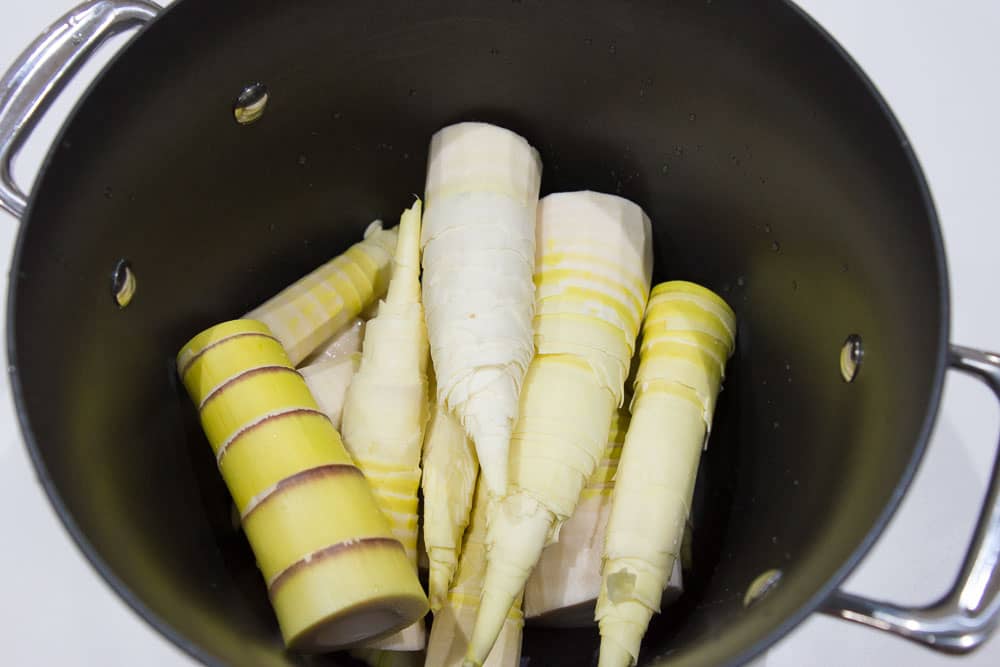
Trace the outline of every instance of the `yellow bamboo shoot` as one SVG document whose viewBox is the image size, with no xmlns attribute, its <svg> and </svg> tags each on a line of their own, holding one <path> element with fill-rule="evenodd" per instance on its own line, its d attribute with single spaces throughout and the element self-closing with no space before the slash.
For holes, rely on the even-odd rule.
<svg viewBox="0 0 1000 667">
<path fill-rule="evenodd" d="M 488 533 L 489 555 L 481 603 L 467 654 L 466 665 L 481 665 L 497 638 L 509 609 L 524 587 L 547 542 L 558 540 L 559 528 L 572 514 L 605 449 L 614 411 L 620 405 L 652 272 L 651 222 L 637 205 L 619 197 L 591 192 L 551 194 L 539 202 L 537 226 L 536 314 L 533 327 L 537 353 L 529 368 L 521 394 L 518 420 L 511 440 L 508 490 L 491 514 Z"/>
<path fill-rule="evenodd" d="M 372 303 L 384 294 L 389 281 L 392 255 L 395 247 L 397 233 L 395 229 L 385 230 L 377 220 L 369 226 L 362 241 L 285 289 L 246 315 L 246 319 L 261 321 L 266 324 L 283 346 L 293 364 L 298 365 L 321 345 L 350 322 Z"/>
<path fill-rule="evenodd" d="M 700 456 L 711 422 L 713 406 L 721 385 L 725 361 L 732 355 L 735 338 L 735 315 L 720 297 L 704 288 L 683 281 L 660 284 L 652 292 L 643 327 L 643 338 L 632 406 L 632 418 L 624 443 L 616 478 L 605 542 L 601 589 L 595 613 L 601 633 L 600 667 L 625 667 L 636 664 L 642 638 L 653 614 L 660 611 L 660 594 L 679 556 L 690 509 Z"/>
<path fill-rule="evenodd" d="M 487 486 L 495 496 L 506 491 L 509 441 L 517 417 L 518 395 L 532 354 L 533 271 L 535 255 L 535 219 L 542 167 L 537 151 L 515 133 L 486 123 L 461 123 L 439 130 L 431 139 L 425 190 L 426 208 L 423 230 L 423 296 L 437 387 L 437 402 L 455 413 L 474 443 Z"/>
<path fill-rule="evenodd" d="M 474 506 L 454 581 L 440 610 L 435 613 L 427 648 L 426 667 L 458 667 L 462 664 L 468 645 L 468 639 L 474 623 L 486 566 L 486 541 L 489 494 L 481 479 L 475 494 Z M 520 660 L 523 620 L 519 600 L 515 601 L 503 622 L 498 640 L 484 663 L 485 667 L 518 667 Z"/>
<path fill-rule="evenodd" d="M 215 454 L 263 576 L 286 644 L 299 652 L 327 651 L 392 634 L 425 615 L 428 603 L 402 545 L 394 535 L 361 471 L 352 463 L 335 428 L 320 410 L 280 343 L 263 323 L 238 319 L 212 327 L 191 339 L 177 354 L 178 373 L 198 410 L 203 429 Z"/>
<path fill-rule="evenodd" d="M 428 410 L 427 381 L 428 345 L 420 296 L 420 248 L 421 204 L 419 200 L 401 216 L 392 277 L 386 298 L 380 305 L 376 317 L 367 323 L 360 365 L 346 392 L 343 410 L 343 438 L 348 451 L 370 482 L 380 507 L 388 519 L 395 537 L 401 542 L 416 574 L 418 521 L 417 514 L 421 451 Z M 427 639 L 422 620 L 400 634 L 368 646 L 384 649 L 410 651 L 422 649 Z"/>
</svg>

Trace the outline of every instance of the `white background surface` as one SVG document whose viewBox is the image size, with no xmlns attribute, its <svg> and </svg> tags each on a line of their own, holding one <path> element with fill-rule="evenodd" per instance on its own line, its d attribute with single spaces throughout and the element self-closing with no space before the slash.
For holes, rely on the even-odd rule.
<svg viewBox="0 0 1000 667">
<path fill-rule="evenodd" d="M 860 63 L 886 97 L 905 128 L 927 174 L 942 221 L 949 262 L 953 299 L 952 340 L 969 346 L 1000 349 L 1000 304 L 997 299 L 1000 255 L 1000 166 L 1000 44 L 1000 3 L 995 0 L 800 0 L 800 4 L 823 24 Z M 13 417 L 8 384 L 1 382 L 0 391 L 0 567 L 5 586 L 0 601 L 0 636 L 5 665 L 143 665 L 152 667 L 194 664 L 132 613 L 95 574 L 65 534 L 37 484 Z M 995 403 L 975 382 L 950 375 L 935 436 L 915 484 L 892 525 L 847 585 L 848 590 L 905 603 L 929 602 L 946 589 L 958 567 L 988 480 L 999 425 Z M 813 617 L 777 646 L 766 658 L 770 667 L 896 665 L 974 667 L 1000 664 L 1000 639 L 968 658 L 948 658 L 874 631 L 824 617 Z M 46 26 L 74 4 L 72 0 L 5 1 L 0 12 L 0 71 Z M 59 123 L 83 83 L 97 72 L 97 66 L 87 66 L 23 152 L 16 171 L 21 183 L 28 184 Z M 8 265 L 17 223 L 0 212 L 0 258 Z"/>
</svg>

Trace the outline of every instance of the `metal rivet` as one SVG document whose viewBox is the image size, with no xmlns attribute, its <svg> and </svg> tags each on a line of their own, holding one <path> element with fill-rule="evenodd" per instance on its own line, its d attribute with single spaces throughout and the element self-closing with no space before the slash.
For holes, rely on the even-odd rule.
<svg viewBox="0 0 1000 667">
<path fill-rule="evenodd" d="M 864 354 L 863 344 L 861 336 L 857 334 L 852 334 L 847 337 L 841 349 L 840 358 L 840 369 L 842 377 L 845 382 L 849 383 L 853 382 L 859 371 Z"/>
<path fill-rule="evenodd" d="M 136 279 L 128 261 L 124 259 L 120 259 L 116 264 L 113 270 L 111 285 L 112 295 L 119 308 L 124 308 L 129 305 L 134 296 L 136 288 Z"/>
<path fill-rule="evenodd" d="M 751 583 L 746 592 L 743 601 L 744 607 L 748 607 L 754 604 L 763 598 L 773 590 L 783 576 L 782 570 L 777 569 L 773 569 L 766 571 L 760 575 Z"/>
<path fill-rule="evenodd" d="M 236 98 L 233 106 L 233 110 L 236 121 L 243 126 L 256 122 L 263 114 L 269 99 L 268 87 L 258 81 L 245 87 Z"/>
</svg>

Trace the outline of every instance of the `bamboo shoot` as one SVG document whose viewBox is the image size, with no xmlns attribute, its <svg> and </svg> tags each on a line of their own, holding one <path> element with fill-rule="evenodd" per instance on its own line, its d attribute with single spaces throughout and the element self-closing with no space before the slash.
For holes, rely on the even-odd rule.
<svg viewBox="0 0 1000 667">
<path fill-rule="evenodd" d="M 636 204 L 615 196 L 589 192 L 550 194 L 538 206 L 535 341 L 537 353 L 529 368 L 521 395 L 518 420 L 510 443 L 510 486 L 491 515 L 488 535 L 489 555 L 480 607 L 465 664 L 480 666 L 497 638 L 513 602 L 520 595 L 547 542 L 558 540 L 560 526 L 573 514 L 582 491 L 604 452 L 614 410 L 622 404 L 623 393 L 652 271 L 650 221 Z"/>
<path fill-rule="evenodd" d="M 420 248 L 421 204 L 419 200 L 401 217 L 392 276 L 386 298 L 380 305 L 377 316 L 367 323 L 360 366 L 346 391 L 343 410 L 343 438 L 348 451 L 370 482 L 379 505 L 389 521 L 394 535 L 403 545 L 415 574 L 417 560 L 418 492 L 422 441 L 427 418 L 427 383 L 428 345 L 420 297 Z M 398 635 L 368 646 L 390 650 L 412 651 L 424 648 L 426 635 L 422 620 Z"/>
<path fill-rule="evenodd" d="M 241 517 L 242 524 L 264 578 L 287 647 L 307 652 L 326 651 L 389 635 L 423 617 L 428 604 L 402 544 L 394 536 L 361 472 L 353 465 L 335 428 L 321 411 L 278 340 L 263 323 L 241 319 L 217 325 L 196 336 L 182 348 L 177 357 L 178 372 L 200 415 L 201 423 Z"/>
<path fill-rule="evenodd" d="M 486 539 L 488 518 L 489 495 L 481 478 L 476 492 L 473 511 L 459 561 L 455 579 L 440 610 L 435 613 L 427 648 L 426 667 L 458 667 L 462 664 L 468 645 L 468 641 L 476 615 L 476 610 L 481 593 L 486 564 Z M 518 667 L 520 660 L 523 620 L 518 599 L 505 616 L 498 640 L 484 663 L 484 667 Z"/>
<path fill-rule="evenodd" d="M 282 291 L 246 315 L 246 319 L 261 321 L 269 327 L 276 339 L 280 341 L 292 363 L 298 365 L 321 345 L 384 294 L 389 281 L 392 255 L 395 247 L 397 233 L 395 229 L 383 230 L 380 221 L 374 221 L 367 229 L 363 240 L 350 247 L 346 252 L 330 261 Z"/>
<path fill-rule="evenodd" d="M 601 590 L 595 613 L 601 636 L 599 667 L 626 667 L 637 663 L 642 638 L 653 614 L 660 611 L 660 594 L 678 558 L 691 505 L 700 455 L 709 432 L 715 399 L 721 387 L 725 361 L 734 352 L 735 316 L 722 299 L 708 290 L 690 283 L 672 282 L 659 285 L 653 290 L 643 326 L 643 344 L 635 383 L 631 422 L 626 436 L 616 478 L 605 543 Z"/>
<path fill-rule="evenodd" d="M 500 496 L 506 491 L 509 441 L 517 416 L 518 396 L 532 353 L 533 273 L 535 253 L 535 217 L 540 185 L 541 163 L 537 152 L 523 138 L 507 130 L 485 123 L 461 123 L 443 128 L 432 137 L 425 188 L 426 210 L 423 229 L 423 293 L 431 352 L 437 383 L 437 402 L 456 414 L 474 443 L 482 472 L 491 493 Z"/>
</svg>

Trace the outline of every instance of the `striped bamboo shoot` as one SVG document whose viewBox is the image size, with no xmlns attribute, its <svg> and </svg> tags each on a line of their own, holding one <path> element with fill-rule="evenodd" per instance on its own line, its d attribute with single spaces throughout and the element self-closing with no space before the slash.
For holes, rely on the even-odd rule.
<svg viewBox="0 0 1000 667">
<path fill-rule="evenodd" d="M 679 556 L 691 503 L 700 456 L 711 422 L 715 400 L 721 386 L 726 361 L 734 350 L 735 316 L 726 303 L 713 292 L 688 282 L 672 282 L 658 285 L 652 293 L 643 326 L 643 343 L 635 382 L 632 415 L 617 473 L 605 543 L 601 590 L 595 614 L 601 632 L 600 667 L 624 667 L 636 664 L 642 639 L 652 615 L 660 611 L 660 594 Z"/>
<path fill-rule="evenodd" d="M 392 257 L 396 241 L 396 229 L 384 230 L 377 220 L 369 226 L 362 241 L 354 245 L 345 252 L 285 289 L 245 316 L 246 319 L 261 321 L 266 324 L 283 346 L 294 365 L 298 365 L 321 345 L 384 294 L 388 284 Z"/>
<path fill-rule="evenodd" d="M 199 412 L 201 423 L 241 517 L 242 523 L 265 581 L 286 645 L 297 651 L 327 651 L 392 634 L 423 616 L 428 604 L 401 542 L 396 539 L 361 471 L 351 461 L 336 430 L 322 412 L 277 339 L 262 322 L 239 320 L 216 325 L 193 338 L 177 355 L 179 375 Z"/>
</svg>

